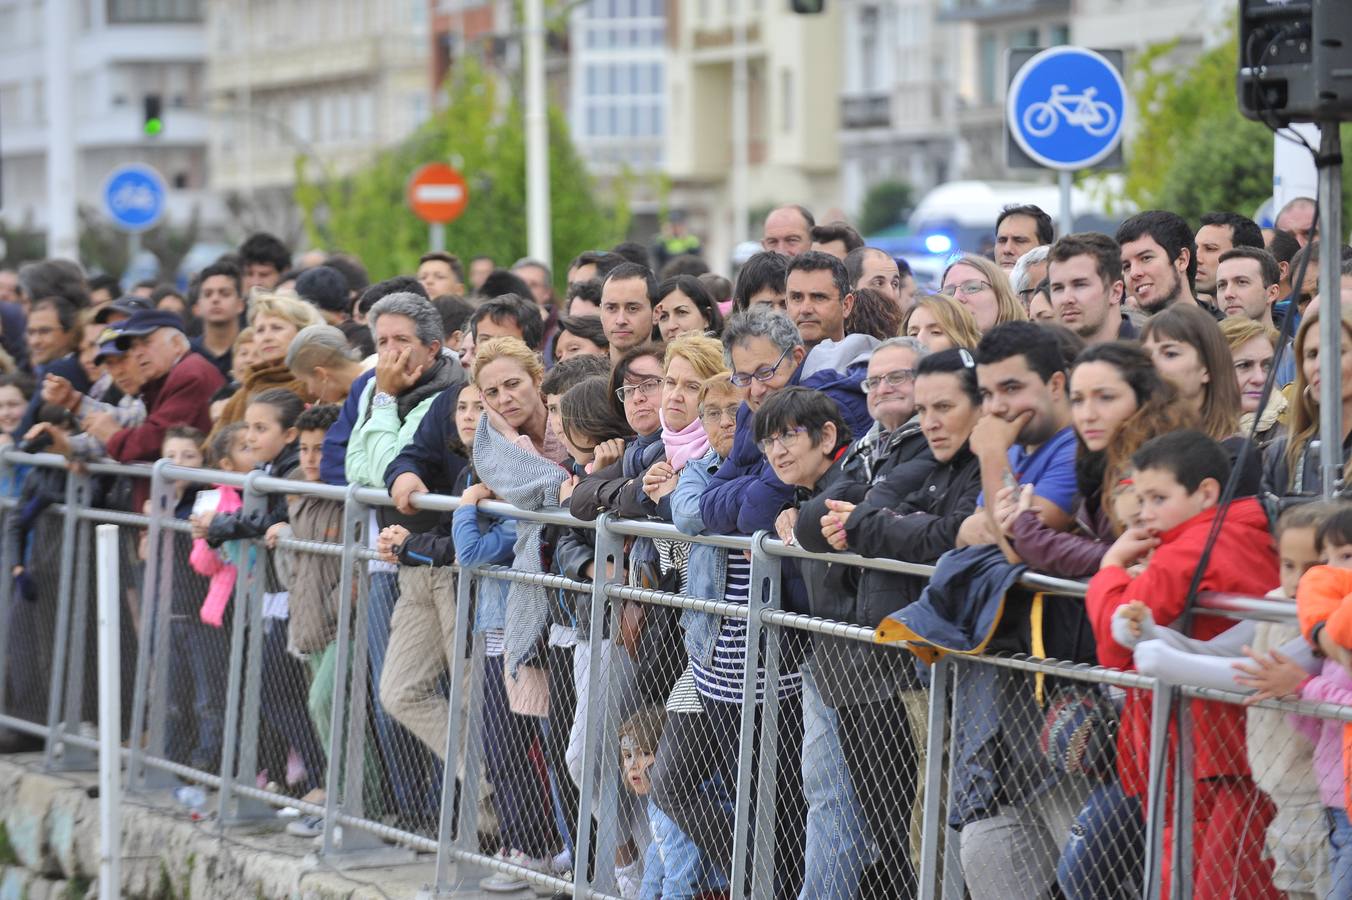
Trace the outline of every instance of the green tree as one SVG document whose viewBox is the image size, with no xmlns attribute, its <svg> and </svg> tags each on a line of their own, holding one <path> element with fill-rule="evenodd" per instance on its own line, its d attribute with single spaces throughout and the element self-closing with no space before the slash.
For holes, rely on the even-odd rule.
<svg viewBox="0 0 1352 900">
<path fill-rule="evenodd" d="M 1204 53 L 1183 70 L 1169 63 L 1177 43 L 1160 44 L 1149 49 L 1138 62 L 1135 73 L 1134 100 L 1138 110 L 1138 128 L 1128 148 L 1125 194 L 1141 208 L 1171 209 L 1192 222 L 1208 211 L 1229 210 L 1250 215 L 1272 195 L 1273 134 L 1265 125 L 1244 118 L 1239 111 L 1235 90 L 1237 43 L 1234 38 Z M 1344 218 L 1352 207 L 1352 175 L 1344 179 Z M 1344 129 L 1344 142 L 1352 133 Z"/>
<path fill-rule="evenodd" d="M 870 235 L 900 222 L 914 206 L 914 191 L 909 183 L 898 181 L 884 181 L 874 185 L 867 191 L 859 218 L 858 227 L 861 234 Z"/>
<path fill-rule="evenodd" d="M 405 203 L 405 183 L 417 165 L 446 159 L 465 174 L 470 193 L 466 213 L 445 228 L 447 248 L 465 259 L 484 253 L 505 265 L 527 253 L 524 113 L 517 101 L 499 104 L 495 85 L 471 57 L 464 59 L 448 82 L 449 104 L 404 143 L 381 154 L 370 166 L 339 182 L 311 181 L 305 160 L 298 161 L 297 200 L 305 215 L 307 231 L 316 244 L 359 254 L 375 278 L 411 271 L 428 244 L 428 226 L 414 216 Z M 562 116 L 553 108 L 549 111 L 551 212 L 555 272 L 561 275 L 569 260 L 584 250 L 610 246 L 628 229 L 629 213 L 623 193 L 608 207 L 596 198 L 593 182 L 574 149 Z"/>
</svg>

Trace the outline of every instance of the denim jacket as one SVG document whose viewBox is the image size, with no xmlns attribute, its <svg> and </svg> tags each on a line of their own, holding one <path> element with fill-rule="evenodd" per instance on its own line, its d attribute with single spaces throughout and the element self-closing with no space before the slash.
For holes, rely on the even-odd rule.
<svg viewBox="0 0 1352 900">
<path fill-rule="evenodd" d="M 513 558 L 513 548 L 516 536 L 513 520 L 481 514 L 476 507 L 467 505 L 457 508 L 453 514 L 452 530 L 459 563 L 465 567 L 480 565 L 510 565 Z M 477 592 L 474 631 L 478 633 L 504 628 L 507 597 L 510 582 L 494 578 L 477 579 Z"/>
<path fill-rule="evenodd" d="M 644 875 L 639 895 L 642 900 L 690 900 L 702 894 L 726 892 L 730 884 L 718 866 L 648 797 L 646 804 L 650 828 L 653 838 L 646 852 L 644 862 Z"/>
<path fill-rule="evenodd" d="M 714 472 L 724 461 L 712 448 L 701 459 L 688 462 L 683 468 L 676 488 L 670 497 L 673 524 L 683 533 L 691 536 L 711 533 L 705 529 L 701 513 L 700 500 Z M 688 562 L 687 593 L 692 596 L 720 600 L 724 597 L 728 551 L 722 548 L 692 543 Z M 689 657 L 707 667 L 711 662 L 722 618 L 718 615 L 687 609 L 681 612 L 679 623 L 683 631 L 684 643 Z"/>
</svg>

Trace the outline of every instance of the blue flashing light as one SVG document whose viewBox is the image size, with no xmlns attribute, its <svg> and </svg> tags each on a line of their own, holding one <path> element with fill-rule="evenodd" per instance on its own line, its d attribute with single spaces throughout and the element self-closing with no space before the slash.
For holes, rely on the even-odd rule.
<svg viewBox="0 0 1352 900">
<path fill-rule="evenodd" d="M 925 237 L 924 242 L 926 250 L 933 254 L 938 255 L 944 254 L 950 251 L 953 247 L 953 242 L 951 238 L 943 234 L 932 234 Z"/>
</svg>

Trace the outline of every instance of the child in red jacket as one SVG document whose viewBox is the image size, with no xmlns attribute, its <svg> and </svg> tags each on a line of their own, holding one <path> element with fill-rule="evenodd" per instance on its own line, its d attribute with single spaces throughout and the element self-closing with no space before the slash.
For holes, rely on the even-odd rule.
<svg viewBox="0 0 1352 900">
<path fill-rule="evenodd" d="M 1185 430 L 1152 439 L 1132 457 L 1134 486 L 1141 503 L 1140 525 L 1128 529 L 1109 550 L 1089 586 L 1086 602 L 1102 665 L 1131 669 L 1133 652 L 1112 640 L 1112 620 L 1119 609 L 1138 600 L 1150 608 L 1155 622 L 1165 627 L 1183 615 L 1188 592 L 1217 513 L 1219 497 L 1230 472 L 1229 458 L 1221 446 L 1198 431 Z M 1245 710 L 1238 705 L 1192 700 L 1190 709 L 1193 726 L 1194 830 L 1194 896 L 1206 900 L 1231 897 L 1280 898 L 1271 884 L 1270 864 L 1263 860 L 1264 833 L 1273 812 L 1269 802 L 1253 783 L 1245 752 Z M 1242 498 L 1230 505 L 1200 584 L 1200 591 L 1220 591 L 1262 596 L 1279 583 L 1278 562 L 1264 511 L 1254 498 Z M 1151 698 L 1146 692 L 1128 691 L 1118 738 L 1118 768 L 1124 793 L 1144 803 L 1148 779 Z M 1231 620 L 1199 613 L 1193 619 L 1186 636 L 1207 641 L 1234 625 Z M 1127 569 L 1148 556 L 1144 570 L 1134 578 Z"/>
</svg>

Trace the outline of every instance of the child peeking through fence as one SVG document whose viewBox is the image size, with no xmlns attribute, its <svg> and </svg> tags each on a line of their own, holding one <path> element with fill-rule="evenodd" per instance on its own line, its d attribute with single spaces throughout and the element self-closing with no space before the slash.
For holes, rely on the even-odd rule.
<svg viewBox="0 0 1352 900">
<path fill-rule="evenodd" d="M 1328 563 L 1313 567 L 1301 578 L 1297 592 L 1297 612 L 1302 635 L 1325 656 L 1318 673 L 1311 673 L 1299 660 L 1276 653 L 1254 656 L 1243 680 L 1256 691 L 1254 698 L 1295 697 L 1310 702 L 1352 705 L 1352 603 L 1352 504 L 1341 503 L 1316 531 L 1316 549 Z M 1324 832 L 1329 840 L 1331 885 L 1326 897 L 1352 897 L 1352 828 L 1347 811 L 1352 804 L 1352 726 L 1334 719 L 1296 716 L 1295 721 L 1299 731 L 1315 742 L 1313 765 L 1326 818 Z"/>
<path fill-rule="evenodd" d="M 1132 458 L 1134 489 L 1141 503 L 1140 526 L 1127 529 L 1108 551 L 1088 587 L 1086 606 L 1095 634 L 1100 663 L 1127 670 L 1133 666 L 1132 652 L 1114 641 L 1112 622 L 1118 610 L 1138 600 L 1146 605 L 1157 623 L 1168 626 L 1183 618 L 1187 636 L 1208 640 L 1231 628 L 1232 620 L 1201 613 L 1187 623 L 1188 594 L 1218 512 L 1219 499 L 1231 470 L 1228 453 L 1217 443 L 1198 431 L 1186 430 L 1165 434 L 1146 443 Z M 1271 803 L 1254 786 L 1245 752 L 1245 716 L 1241 706 L 1193 699 L 1190 703 L 1194 751 L 1193 786 L 1194 896 L 1203 900 L 1222 897 L 1276 898 L 1270 864 L 1263 859 L 1263 835 L 1272 815 Z M 1229 507 L 1200 581 L 1199 590 L 1262 595 L 1279 583 L 1277 561 L 1264 511 L 1255 498 L 1236 499 Z M 1118 737 L 1118 770 L 1126 800 L 1144 805 L 1149 778 L 1151 697 L 1140 690 L 1128 690 Z M 1149 562 L 1135 577 L 1127 569 L 1149 554 Z M 1166 826 L 1166 847 L 1172 837 Z"/>
<path fill-rule="evenodd" d="M 639 896 L 643 900 L 658 900 L 662 898 L 694 898 L 704 900 L 727 896 L 729 881 L 725 874 L 648 796 L 651 788 L 649 775 L 666 720 L 666 712 L 660 705 L 640 709 L 619 728 L 620 760 L 624 782 L 645 804 L 652 837 L 643 861 L 643 876 Z M 712 792 L 722 787 L 715 779 L 701 788 Z"/>
</svg>

